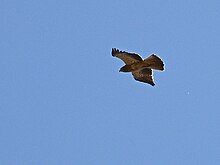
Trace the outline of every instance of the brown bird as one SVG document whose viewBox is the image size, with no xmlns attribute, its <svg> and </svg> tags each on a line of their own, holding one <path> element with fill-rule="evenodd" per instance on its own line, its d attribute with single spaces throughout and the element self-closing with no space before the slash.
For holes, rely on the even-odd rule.
<svg viewBox="0 0 220 165">
<path fill-rule="evenodd" d="M 135 80 L 142 82 L 147 83 L 153 86 L 155 85 L 153 77 L 152 69 L 163 71 L 164 69 L 164 64 L 163 62 L 157 55 L 153 54 L 147 58 L 143 60 L 138 54 L 125 52 L 126 51 L 121 51 L 115 48 L 112 48 L 112 56 L 117 57 L 123 61 L 124 61 L 125 65 L 124 66 L 120 68 L 119 72 L 132 72 L 132 74 Z"/>
</svg>

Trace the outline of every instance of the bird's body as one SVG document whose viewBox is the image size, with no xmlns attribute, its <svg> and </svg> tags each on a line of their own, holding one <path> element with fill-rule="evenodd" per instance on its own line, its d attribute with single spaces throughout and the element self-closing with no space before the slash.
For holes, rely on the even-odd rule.
<svg viewBox="0 0 220 165">
<path fill-rule="evenodd" d="M 148 83 L 153 86 L 155 85 L 153 80 L 152 69 L 163 71 L 164 70 L 164 66 L 163 62 L 159 57 L 154 54 L 143 60 L 138 54 L 125 52 L 126 51 L 119 51 L 118 49 L 114 48 L 112 50 L 112 56 L 118 57 L 119 58 L 124 61 L 126 65 L 125 65 L 118 71 L 123 72 L 132 72 L 132 74 L 135 80 L 143 82 Z"/>
<path fill-rule="evenodd" d="M 124 65 L 130 69 L 127 71 L 123 71 L 126 72 L 130 72 L 138 70 L 141 68 L 147 68 L 150 66 L 146 63 L 143 63 L 143 61 L 139 61 L 141 62 L 136 62 L 129 65 Z"/>
</svg>

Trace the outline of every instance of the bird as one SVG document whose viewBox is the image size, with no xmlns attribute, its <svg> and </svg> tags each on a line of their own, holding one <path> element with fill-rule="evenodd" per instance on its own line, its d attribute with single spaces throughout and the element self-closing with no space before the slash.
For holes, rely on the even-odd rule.
<svg viewBox="0 0 220 165">
<path fill-rule="evenodd" d="M 131 53 L 124 51 L 120 51 L 120 50 L 116 48 L 112 48 L 112 52 L 111 53 L 113 57 L 116 57 L 122 60 L 125 64 L 124 66 L 120 68 L 119 72 L 131 72 L 135 80 L 138 81 L 145 83 L 147 83 L 153 86 L 155 85 L 154 80 L 152 69 L 162 71 L 164 71 L 164 63 L 160 57 L 155 54 L 150 55 L 149 57 L 143 60 L 140 55 L 139 55 L 135 53 Z"/>
</svg>

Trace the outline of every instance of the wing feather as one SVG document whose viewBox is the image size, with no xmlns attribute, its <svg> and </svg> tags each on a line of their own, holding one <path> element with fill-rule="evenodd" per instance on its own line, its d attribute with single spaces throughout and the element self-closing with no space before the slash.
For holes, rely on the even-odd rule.
<svg viewBox="0 0 220 165">
<path fill-rule="evenodd" d="M 155 85 L 154 82 L 152 71 L 152 70 L 148 68 L 146 68 L 132 72 L 132 74 L 135 80 L 142 82 L 147 83 L 153 86 Z"/>
<path fill-rule="evenodd" d="M 115 48 L 112 48 L 112 56 L 117 57 L 123 61 L 125 61 L 123 62 L 127 65 L 131 65 L 130 64 L 140 61 L 144 61 L 143 60 L 138 54 L 125 52 L 126 51 L 121 51 Z"/>
</svg>

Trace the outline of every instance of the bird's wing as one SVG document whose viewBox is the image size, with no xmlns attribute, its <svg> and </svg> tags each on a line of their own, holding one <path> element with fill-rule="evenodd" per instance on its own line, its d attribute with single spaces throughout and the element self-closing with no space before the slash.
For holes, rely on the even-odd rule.
<svg viewBox="0 0 220 165">
<path fill-rule="evenodd" d="M 152 70 L 148 68 L 143 68 L 145 69 L 142 69 L 132 72 L 132 74 L 135 80 L 142 82 L 147 83 L 153 86 L 155 85 L 154 82 L 152 71 Z"/>
<path fill-rule="evenodd" d="M 115 48 L 112 48 L 112 56 L 117 57 L 123 61 L 125 61 L 123 62 L 127 65 L 131 65 L 130 64 L 140 61 L 144 61 L 142 59 L 138 54 L 125 52 L 126 51 L 121 51 Z"/>
</svg>

